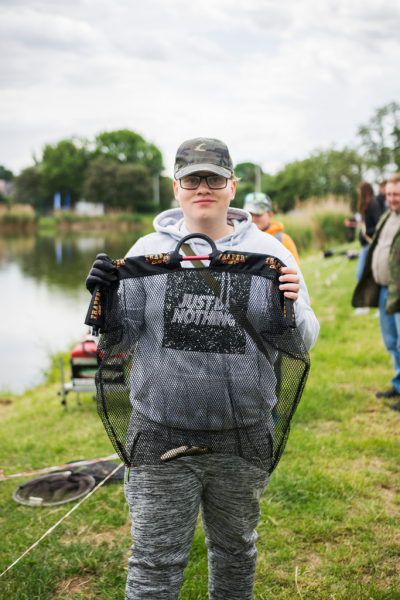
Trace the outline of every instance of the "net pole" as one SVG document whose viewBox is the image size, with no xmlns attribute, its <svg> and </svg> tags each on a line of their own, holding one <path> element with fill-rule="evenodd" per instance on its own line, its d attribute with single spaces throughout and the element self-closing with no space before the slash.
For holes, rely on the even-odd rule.
<svg viewBox="0 0 400 600">
<path fill-rule="evenodd" d="M 69 463 L 63 465 L 44 468 L 35 470 L 27 471 L 15 474 L 9 475 L 5 475 L 1 469 L 0 471 L 0 481 L 4 481 L 9 480 L 15 478 L 37 474 L 44 474 L 65 469 L 72 467 L 76 467 L 88 465 L 106 461 L 118 459 L 120 455 L 114 454 L 109 456 L 101 458 L 95 459 L 91 459 Z"/>
</svg>

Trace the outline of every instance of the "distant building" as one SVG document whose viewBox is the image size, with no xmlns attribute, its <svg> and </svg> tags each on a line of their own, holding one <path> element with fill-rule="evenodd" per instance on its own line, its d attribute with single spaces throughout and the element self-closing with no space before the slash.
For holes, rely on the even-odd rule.
<svg viewBox="0 0 400 600">
<path fill-rule="evenodd" d="M 100 216 L 104 215 L 104 205 L 101 203 L 92 203 L 82 200 L 75 203 L 75 210 L 76 214 L 80 215 L 93 216 Z"/>
<path fill-rule="evenodd" d="M 12 193 L 13 189 L 13 184 L 11 181 L 7 181 L 3 179 L 0 179 L 0 195 L 9 195 Z"/>
</svg>

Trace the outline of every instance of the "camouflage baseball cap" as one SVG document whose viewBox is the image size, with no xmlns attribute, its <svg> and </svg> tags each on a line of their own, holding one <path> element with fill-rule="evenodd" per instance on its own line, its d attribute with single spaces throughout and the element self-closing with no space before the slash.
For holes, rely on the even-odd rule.
<svg viewBox="0 0 400 600">
<path fill-rule="evenodd" d="M 255 215 L 260 215 L 266 212 L 272 212 L 272 202 L 268 195 L 261 193 L 250 193 L 245 196 L 244 203 L 244 209 L 251 213 Z"/>
<path fill-rule="evenodd" d="M 228 148 L 221 140 L 209 138 L 196 138 L 182 143 L 178 149 L 175 160 L 174 173 L 175 179 L 180 179 L 185 176 L 200 171 L 207 171 L 229 178 L 234 171 L 233 164 Z"/>
</svg>

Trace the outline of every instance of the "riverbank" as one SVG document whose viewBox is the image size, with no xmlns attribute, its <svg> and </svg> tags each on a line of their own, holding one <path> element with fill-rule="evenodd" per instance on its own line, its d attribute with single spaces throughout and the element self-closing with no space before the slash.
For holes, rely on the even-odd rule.
<svg viewBox="0 0 400 600">
<path fill-rule="evenodd" d="M 60 211 L 51 216 L 37 216 L 29 205 L 17 205 L 9 210 L 5 209 L 0 212 L 0 233 L 11 234 L 41 231 L 56 231 L 62 233 L 78 233 L 133 232 L 140 231 L 144 234 L 153 232 L 153 220 L 157 214 L 112 212 L 100 217 L 79 216 L 72 212 Z M 319 250 L 331 244 L 342 244 L 345 240 L 344 219 L 350 215 L 347 203 L 330 200 L 324 201 L 311 201 L 303 204 L 299 210 L 289 214 L 274 214 L 274 220 L 284 223 L 285 232 L 291 236 L 297 247 L 300 254 L 308 254 L 314 250 Z"/>
<path fill-rule="evenodd" d="M 146 233 L 153 231 L 152 223 L 157 213 L 129 213 L 119 212 L 109 213 L 103 216 L 93 217 L 78 215 L 72 212 L 59 212 L 52 215 L 38 215 L 30 205 L 17 205 L 8 208 L 0 205 L 0 234 L 14 235 L 22 233 L 34 233 L 41 230 L 49 231 L 53 230 L 62 233 L 82 233 L 123 232 L 132 232 L 140 230 Z"/>
<path fill-rule="evenodd" d="M 320 336 L 311 354 L 311 372 L 305 393 L 293 421 L 292 431 L 283 457 L 261 502 L 262 515 L 258 529 L 258 560 L 254 600 L 332 599 L 339 600 L 398 600 L 400 543 L 398 534 L 400 481 L 398 458 L 400 451 L 400 414 L 388 409 L 386 402 L 376 399 L 375 391 L 388 388 L 392 374 L 391 361 L 382 344 L 375 312 L 355 317 L 350 302 L 355 280 L 355 260 L 305 258 L 302 266 L 314 309 L 322 326 Z M 26 600 L 39 597 L 43 600 L 85 598 L 120 598 L 124 592 L 127 560 L 131 543 L 129 519 L 122 486 L 114 485 L 101 489 L 5 576 L 0 594 L 1 599 Z M 0 411 L 6 435 L 0 439 L 1 466 L 6 474 L 110 454 L 113 450 L 98 416 L 91 395 L 81 395 L 81 407 L 70 394 L 67 413 L 60 404 L 58 364 L 55 358 L 46 383 L 20 396 L 7 395 L 1 398 Z M 71 508 L 69 504 L 54 508 L 29 508 L 14 503 L 10 495 L 22 480 L 0 483 L 0 509 L 3 538 L 0 570 L 5 568 Z M 207 598 L 207 557 L 203 531 L 199 520 L 179 600 L 202 600 Z M 65 369 L 68 374 L 68 354 L 63 354 Z"/>
<path fill-rule="evenodd" d="M 126 213 L 122 212 L 108 213 L 104 216 L 96 217 L 83 216 L 68 212 L 61 212 L 51 217 L 43 217 L 39 219 L 39 225 L 40 229 L 54 229 L 62 233 L 91 233 L 112 232 L 116 231 L 123 232 L 136 231 L 141 230 L 145 234 L 153 231 L 152 223 L 157 213 L 152 214 L 142 213 Z"/>
<path fill-rule="evenodd" d="M 33 233 L 38 230 L 40 217 L 35 212 L 30 205 L 17 204 L 9 208 L 0 204 L 0 234 L 18 234 Z"/>
</svg>

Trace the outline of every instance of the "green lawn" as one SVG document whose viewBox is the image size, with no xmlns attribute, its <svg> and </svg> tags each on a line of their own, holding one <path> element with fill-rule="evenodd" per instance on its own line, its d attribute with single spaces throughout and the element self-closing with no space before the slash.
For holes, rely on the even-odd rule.
<svg viewBox="0 0 400 600">
<path fill-rule="evenodd" d="M 375 398 L 375 391 L 390 386 L 391 361 L 383 347 L 374 310 L 364 316 L 354 316 L 350 303 L 356 263 L 333 259 L 303 260 L 302 268 L 309 286 L 312 304 L 321 324 L 320 337 L 311 355 L 312 367 L 307 388 L 295 417 L 287 448 L 263 499 L 258 544 L 259 556 L 254 598 L 258 600 L 276 599 L 385 600 L 400 599 L 400 462 L 400 413 L 389 410 L 386 403 Z M 123 598 L 127 559 L 131 542 L 128 515 L 121 485 L 102 488 L 17 565 L 0 582 L 0 597 L 9 600 Z M 70 397 L 68 413 L 63 411 L 56 394 L 57 384 L 54 370 L 47 385 L 0 404 L 3 433 L 0 448 L 5 473 L 111 454 L 113 450 L 97 416 L 94 402 L 86 395 L 80 408 Z M 1 572 L 73 506 L 65 505 L 54 509 L 25 507 L 14 503 L 10 494 L 23 479 L 0 483 Z M 204 538 L 199 522 L 181 594 L 181 600 L 207 599 L 207 565 Z"/>
</svg>

